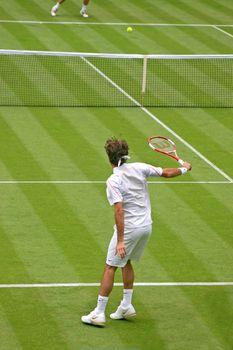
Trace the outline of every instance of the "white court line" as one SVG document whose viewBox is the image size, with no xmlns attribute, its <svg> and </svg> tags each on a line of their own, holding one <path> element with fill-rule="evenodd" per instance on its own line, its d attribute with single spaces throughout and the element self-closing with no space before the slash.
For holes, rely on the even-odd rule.
<svg viewBox="0 0 233 350">
<path fill-rule="evenodd" d="M 55 24 L 62 25 L 86 25 L 113 26 L 129 26 L 127 25 L 136 26 L 153 26 L 158 27 L 162 26 L 179 27 L 211 27 L 215 26 L 222 27 L 233 27 L 233 25 L 231 24 L 205 24 L 199 23 L 201 24 L 195 23 L 191 24 L 171 23 L 148 23 L 132 22 L 134 23 L 126 22 L 95 22 L 81 21 L 83 22 L 75 21 L 41 21 L 21 20 L 0 20 L 0 23 L 9 23 L 30 24 Z"/>
<path fill-rule="evenodd" d="M 42 283 L 38 284 L 0 284 L 0 289 L 9 288 L 53 288 L 76 287 L 99 287 L 101 283 Z M 137 282 L 133 284 L 135 285 L 133 286 L 151 287 L 167 287 L 172 286 L 170 287 L 177 286 L 179 287 L 184 286 L 218 286 L 233 286 L 233 282 Z M 114 283 L 114 286 L 123 286 L 123 283 Z"/>
<path fill-rule="evenodd" d="M 233 179 L 217 166 L 198 151 L 190 144 L 186 141 L 174 131 L 159 119 L 146 108 L 144 107 L 136 100 L 118 85 L 107 76 L 99 69 L 93 64 L 84 57 L 80 57 L 99 74 L 112 85 L 119 91 L 128 98 L 137 106 L 149 116 L 166 130 L 179 140 L 182 143 L 210 166 L 217 172 L 230 182 L 233 182 Z"/>
<path fill-rule="evenodd" d="M 49 181 L 45 180 L 0 180 L 0 185 L 3 184 L 106 184 L 106 181 L 92 180 L 94 181 L 88 180 L 53 180 Z M 147 181 L 148 184 L 232 184 L 232 182 L 226 181 L 172 181 L 166 180 L 168 181 Z"/>
<path fill-rule="evenodd" d="M 213 28 L 215 28 L 217 30 L 222 32 L 226 35 L 231 36 L 229 37 L 233 38 L 233 35 L 224 30 L 220 28 L 218 27 L 220 26 L 214 25 L 213 24 Z"/>
</svg>

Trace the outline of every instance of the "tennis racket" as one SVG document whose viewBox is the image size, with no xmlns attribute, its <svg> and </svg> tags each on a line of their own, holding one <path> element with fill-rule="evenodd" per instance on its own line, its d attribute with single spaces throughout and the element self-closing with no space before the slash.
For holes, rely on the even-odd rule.
<svg viewBox="0 0 233 350">
<path fill-rule="evenodd" d="M 149 145 L 154 151 L 159 152 L 168 156 L 171 157 L 177 161 L 182 165 L 184 164 L 184 162 L 177 154 L 176 150 L 176 146 L 174 142 L 167 138 L 162 136 L 153 136 L 148 139 L 148 143 Z"/>
</svg>

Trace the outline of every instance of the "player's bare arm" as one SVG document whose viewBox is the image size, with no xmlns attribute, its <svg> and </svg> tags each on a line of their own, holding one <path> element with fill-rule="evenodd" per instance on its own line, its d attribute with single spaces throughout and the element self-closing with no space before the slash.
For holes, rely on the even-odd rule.
<svg viewBox="0 0 233 350">
<path fill-rule="evenodd" d="M 190 163 L 186 162 L 184 162 L 182 168 L 164 168 L 163 170 L 162 177 L 170 178 L 171 177 L 175 177 L 183 174 L 188 171 L 191 171 L 192 167 L 192 165 Z"/>
<path fill-rule="evenodd" d="M 123 259 L 124 258 L 126 254 L 124 242 L 124 215 L 123 202 L 119 202 L 114 204 L 114 209 L 115 221 L 117 229 L 117 241 L 116 254 L 122 258 Z"/>
</svg>

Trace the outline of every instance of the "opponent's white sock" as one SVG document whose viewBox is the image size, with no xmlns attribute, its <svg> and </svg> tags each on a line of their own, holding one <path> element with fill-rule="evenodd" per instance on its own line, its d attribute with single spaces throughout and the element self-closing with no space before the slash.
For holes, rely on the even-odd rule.
<svg viewBox="0 0 233 350">
<path fill-rule="evenodd" d="M 122 299 L 121 304 L 122 308 L 126 309 L 130 306 L 132 301 L 133 289 L 124 289 L 123 292 L 123 301 Z"/>
<path fill-rule="evenodd" d="M 99 295 L 98 298 L 97 305 L 95 309 L 95 310 L 97 314 L 104 313 L 105 311 L 106 305 L 107 307 L 108 297 L 103 296 Z"/>
<path fill-rule="evenodd" d="M 81 10 L 85 12 L 87 11 L 87 5 L 84 5 L 83 3 L 82 8 Z"/>
</svg>

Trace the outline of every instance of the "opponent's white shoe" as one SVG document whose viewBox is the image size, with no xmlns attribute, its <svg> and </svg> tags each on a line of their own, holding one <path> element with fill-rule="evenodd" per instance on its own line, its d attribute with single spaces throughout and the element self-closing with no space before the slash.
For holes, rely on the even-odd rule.
<svg viewBox="0 0 233 350">
<path fill-rule="evenodd" d="M 82 9 L 81 8 L 80 14 L 82 17 L 87 18 L 89 17 L 87 11 Z"/>
<path fill-rule="evenodd" d="M 125 319 L 136 316 L 136 312 L 132 304 L 127 309 L 123 309 L 121 305 L 118 307 L 115 313 L 110 314 L 110 318 L 116 320 Z"/>
<path fill-rule="evenodd" d="M 81 317 L 81 321 L 84 323 L 89 324 L 91 324 L 95 326 L 99 326 L 104 327 L 105 325 L 106 320 L 105 315 L 104 313 L 98 314 L 97 315 L 94 309 L 90 314 L 86 315 Z"/>
<path fill-rule="evenodd" d="M 56 6 L 56 5 L 52 7 L 51 12 L 51 16 L 54 16 L 52 17 L 56 16 L 56 14 L 58 10 L 58 8 Z"/>
</svg>

